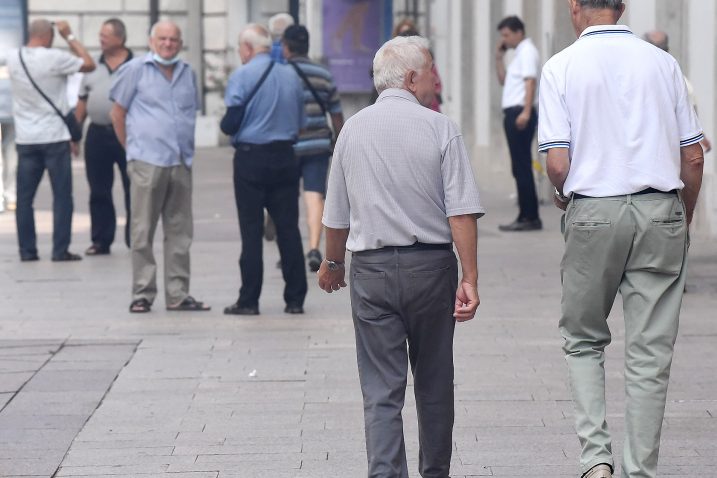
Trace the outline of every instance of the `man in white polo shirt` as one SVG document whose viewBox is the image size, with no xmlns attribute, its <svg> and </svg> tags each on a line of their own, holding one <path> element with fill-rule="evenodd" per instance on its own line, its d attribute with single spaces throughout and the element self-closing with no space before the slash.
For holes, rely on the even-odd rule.
<svg viewBox="0 0 717 478">
<path fill-rule="evenodd" d="M 538 202 L 532 168 L 532 144 L 538 120 L 535 105 L 536 101 L 537 81 L 540 71 L 540 60 L 538 50 L 530 39 L 526 38 L 524 23 L 516 16 L 510 16 L 499 22 L 498 29 L 501 38 L 496 50 L 496 70 L 499 82 L 503 87 L 502 106 L 504 114 L 504 128 L 510 152 L 512 172 L 516 182 L 519 207 L 519 214 L 515 221 L 498 228 L 503 231 L 526 231 L 543 229 L 539 215 Z M 507 49 L 515 49 L 515 56 L 506 70 L 504 56 Z"/>
<path fill-rule="evenodd" d="M 615 25 L 626 7 L 621 0 L 570 0 L 571 19 L 579 39 L 571 46 L 551 58 L 542 70 L 540 101 L 539 149 L 548 153 L 547 165 L 549 177 L 556 187 L 556 205 L 565 210 L 564 220 L 565 251 L 561 267 L 563 294 L 560 325 L 573 394 L 577 432 L 582 446 L 581 470 L 585 478 L 610 478 L 614 467 L 610 435 L 606 423 L 604 351 L 612 338 L 606 321 L 618 290 L 622 296 L 625 321 L 625 369 L 626 391 L 625 436 L 621 477 L 628 478 L 656 477 L 660 438 L 669 376 L 685 280 L 688 230 L 701 184 L 703 155 L 699 142 L 704 136 L 690 102 L 680 66 L 669 54 L 639 39 L 625 26 Z"/>
</svg>

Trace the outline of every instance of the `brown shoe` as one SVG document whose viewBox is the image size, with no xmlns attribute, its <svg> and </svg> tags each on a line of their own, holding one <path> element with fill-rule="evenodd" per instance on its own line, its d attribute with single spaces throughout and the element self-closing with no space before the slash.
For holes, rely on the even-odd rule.
<svg viewBox="0 0 717 478">
<path fill-rule="evenodd" d="M 582 478 L 612 478 L 612 471 L 610 466 L 606 464 L 599 464 L 592 468 L 585 474 L 584 474 Z"/>
</svg>

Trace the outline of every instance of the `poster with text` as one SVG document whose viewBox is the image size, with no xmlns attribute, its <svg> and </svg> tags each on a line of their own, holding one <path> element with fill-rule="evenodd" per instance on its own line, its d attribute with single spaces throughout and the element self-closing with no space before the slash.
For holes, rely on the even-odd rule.
<svg viewBox="0 0 717 478">
<path fill-rule="evenodd" d="M 384 9 L 387 0 L 324 0 L 323 5 L 323 51 L 325 60 L 334 77 L 337 86 L 340 92 L 349 93 L 371 92 L 374 87 L 370 74 L 373 58 L 384 38 L 383 30 L 386 22 Z"/>
</svg>

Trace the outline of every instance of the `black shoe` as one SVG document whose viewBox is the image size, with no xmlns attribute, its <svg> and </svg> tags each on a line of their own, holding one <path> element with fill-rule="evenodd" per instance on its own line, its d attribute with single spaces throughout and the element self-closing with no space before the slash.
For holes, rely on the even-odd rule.
<svg viewBox="0 0 717 478">
<path fill-rule="evenodd" d="M 259 315 L 259 310 L 258 306 L 242 306 L 237 302 L 224 308 L 224 314 L 229 315 Z"/>
<path fill-rule="evenodd" d="M 67 252 L 65 252 L 65 253 L 57 257 L 53 257 L 52 260 L 54 262 L 65 262 L 78 261 L 83 260 L 81 256 L 73 253 Z"/>
<path fill-rule="evenodd" d="M 504 232 L 523 231 L 533 231 L 542 229 L 542 223 L 540 219 L 528 220 L 522 220 L 518 219 L 512 223 L 505 225 L 499 225 L 499 230 Z"/>
<path fill-rule="evenodd" d="M 306 254 L 309 269 L 313 272 L 317 272 L 319 270 L 322 260 L 322 255 L 318 249 L 312 249 Z"/>
<path fill-rule="evenodd" d="M 35 254 L 36 255 L 22 256 L 20 258 L 21 262 L 26 262 L 39 261 L 39 256 Z"/>
<path fill-rule="evenodd" d="M 299 305 L 293 305 L 287 304 L 287 305 L 284 310 L 285 313 L 290 314 L 304 314 L 304 311 L 303 306 Z"/>
<path fill-rule="evenodd" d="M 85 251 L 85 255 L 91 256 L 100 255 L 106 255 L 110 254 L 110 248 L 108 247 L 104 247 L 98 244 L 93 244 Z"/>
</svg>

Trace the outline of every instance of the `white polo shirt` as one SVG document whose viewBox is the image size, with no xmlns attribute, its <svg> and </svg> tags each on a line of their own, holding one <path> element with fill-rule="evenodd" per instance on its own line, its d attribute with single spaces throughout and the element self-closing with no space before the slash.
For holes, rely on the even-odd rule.
<svg viewBox="0 0 717 478">
<path fill-rule="evenodd" d="M 587 28 L 575 43 L 550 59 L 543 67 L 540 92 L 539 151 L 544 152 L 552 148 L 569 148 L 571 164 L 563 192 L 598 197 L 632 194 L 650 187 L 664 191 L 684 188 L 680 176 L 680 147 L 698 143 L 703 137 L 702 130 L 690 101 L 681 68 L 672 56 L 637 37 L 624 25 L 601 25 Z"/>
<path fill-rule="evenodd" d="M 540 56 L 538 51 L 531 39 L 525 38 L 516 48 L 514 59 L 510 63 L 507 68 L 502 98 L 502 109 L 518 106 L 524 106 L 526 92 L 525 81 L 528 79 L 538 79 L 540 70 Z M 537 103 L 537 96 L 534 101 Z"/>
</svg>

